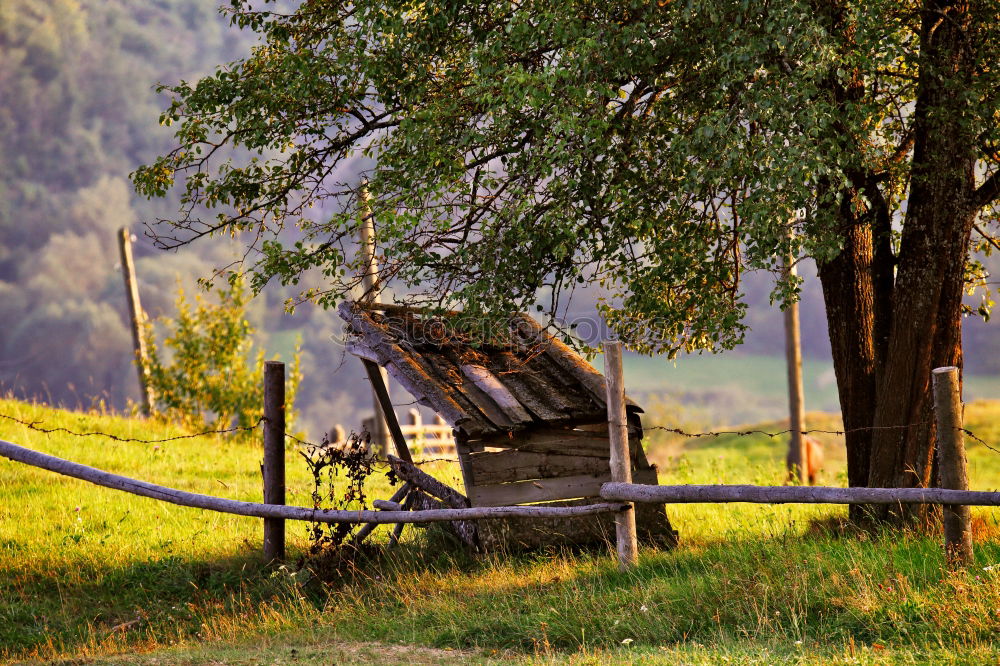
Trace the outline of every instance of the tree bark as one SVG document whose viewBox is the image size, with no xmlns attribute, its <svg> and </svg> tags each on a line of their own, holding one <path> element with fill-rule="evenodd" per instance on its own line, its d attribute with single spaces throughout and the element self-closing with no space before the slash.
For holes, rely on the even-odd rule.
<svg viewBox="0 0 1000 666">
<path fill-rule="evenodd" d="M 873 246 L 871 229 L 863 224 L 851 223 L 844 231 L 844 247 L 837 257 L 818 268 L 824 296 L 832 354 L 844 424 L 848 467 L 848 485 L 852 487 L 867 486 L 871 453 L 872 431 L 876 399 L 875 289 L 872 270 Z M 850 510 L 852 519 L 858 520 L 864 508 L 853 504 Z"/>
</svg>

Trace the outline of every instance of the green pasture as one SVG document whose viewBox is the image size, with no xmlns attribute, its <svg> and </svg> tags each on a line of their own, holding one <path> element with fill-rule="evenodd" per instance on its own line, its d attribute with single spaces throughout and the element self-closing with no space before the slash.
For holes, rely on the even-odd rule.
<svg viewBox="0 0 1000 666">
<path fill-rule="evenodd" d="M 787 384 L 785 359 L 781 357 L 730 352 L 723 354 L 702 354 L 682 355 L 672 362 L 663 357 L 646 357 L 633 354 L 625 354 L 624 366 L 627 390 L 640 399 L 653 395 L 670 395 L 681 403 L 702 410 L 712 425 L 732 425 L 775 419 L 787 414 Z M 833 367 L 830 362 L 803 359 L 803 385 L 807 410 L 839 412 L 840 408 Z M 964 395 L 968 401 L 1000 399 L 1000 376 L 965 374 L 964 379 Z M 599 355 L 593 362 L 598 369 L 603 369 L 603 359 Z"/>
<path fill-rule="evenodd" d="M 437 529 L 406 529 L 402 545 L 391 553 L 379 548 L 342 567 L 300 559 L 307 544 L 305 524 L 289 524 L 290 560 L 285 568 L 269 569 L 260 563 L 261 521 L 166 505 L 0 460 L 0 662 L 197 664 L 206 663 L 485 663 L 510 660 L 531 663 L 994 663 L 1000 655 L 1000 555 L 998 513 L 975 510 L 976 563 L 968 572 L 946 572 L 938 537 L 912 533 L 860 534 L 842 529 L 845 508 L 811 506 L 691 505 L 667 507 L 682 542 L 674 552 L 643 548 L 638 568 L 619 573 L 607 548 L 474 558 L 463 553 Z M 0 418 L 0 438 L 117 473 L 187 490 L 246 500 L 261 500 L 258 440 L 204 437 L 148 444 L 36 431 Z M 664 483 L 780 483 L 785 438 L 758 435 L 679 440 L 650 429 L 646 444 Z M 4 399 L 0 414 L 76 431 L 98 430 L 140 439 L 158 439 L 185 434 L 169 425 L 94 413 L 70 413 Z M 1000 487 L 1000 455 L 973 441 L 969 445 L 972 486 L 982 489 Z M 999 441 L 996 403 L 972 403 L 966 410 L 967 425 L 992 445 Z M 308 504 L 311 483 L 296 451 L 288 451 L 289 503 Z M 823 435 L 828 461 L 824 483 L 843 482 L 843 447 L 836 435 Z M 810 425 L 836 431 L 837 417 L 811 412 Z M 433 473 L 458 486 L 457 470 L 439 465 Z M 381 478 L 371 488 L 373 496 L 384 497 L 392 490 Z M 781 430 L 781 423 L 761 423 L 761 430 Z"/>
</svg>

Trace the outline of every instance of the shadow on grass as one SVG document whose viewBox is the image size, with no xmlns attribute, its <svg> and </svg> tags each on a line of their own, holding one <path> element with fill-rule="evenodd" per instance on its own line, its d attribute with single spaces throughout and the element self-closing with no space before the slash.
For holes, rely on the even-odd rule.
<svg viewBox="0 0 1000 666">
<path fill-rule="evenodd" d="M 312 563 L 302 570 L 265 568 L 254 550 L 208 560 L 171 557 L 104 568 L 99 561 L 45 572 L 0 571 L 0 658 L 75 656 L 154 649 L 176 642 L 231 640 L 305 627 L 331 631 L 339 640 L 384 642 L 493 653 L 543 656 L 600 650 L 676 648 L 688 645 L 784 645 L 792 657 L 802 644 L 836 652 L 846 645 L 890 645 L 920 651 L 922 646 L 989 645 L 999 628 L 1000 569 L 991 568 L 1000 556 L 996 541 L 977 543 L 975 567 L 966 573 L 945 572 L 938 539 L 906 532 L 847 536 L 817 527 L 803 536 L 789 532 L 771 537 L 686 544 L 670 552 L 644 549 L 638 567 L 619 572 L 610 548 L 471 557 L 432 528 L 391 551 L 368 549 L 337 565 Z"/>
<path fill-rule="evenodd" d="M 97 560 L 78 561 L 45 570 L 0 567 L 0 658 L 49 656 L 99 651 L 102 644 L 126 645 L 130 643 L 154 644 L 198 636 L 212 619 L 254 614 L 261 604 L 281 603 L 295 597 L 295 587 L 284 572 L 263 566 L 259 552 L 249 550 L 229 556 L 203 560 L 173 555 L 121 565 L 105 565 Z"/>
<path fill-rule="evenodd" d="M 364 582 L 341 581 L 328 589 L 327 619 L 349 623 L 358 638 L 376 632 L 387 640 L 414 640 L 439 647 L 540 653 L 598 648 L 677 646 L 693 642 L 747 641 L 785 644 L 792 655 L 800 644 L 901 646 L 989 644 L 1000 628 L 995 606 L 1000 594 L 1000 572 L 986 571 L 1000 554 L 996 542 L 979 544 L 976 567 L 964 573 L 945 572 L 939 540 L 911 532 L 845 536 L 818 529 L 804 536 L 789 533 L 766 539 L 730 540 L 666 552 L 644 551 L 638 567 L 621 573 L 607 550 L 503 558 L 439 567 L 431 574 L 420 569 L 419 550 L 398 553 L 396 560 L 367 562 Z"/>
</svg>

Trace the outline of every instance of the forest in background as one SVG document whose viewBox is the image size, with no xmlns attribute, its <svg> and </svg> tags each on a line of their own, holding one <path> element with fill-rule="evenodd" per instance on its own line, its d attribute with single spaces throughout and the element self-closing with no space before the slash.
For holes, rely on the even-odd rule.
<svg viewBox="0 0 1000 666">
<path fill-rule="evenodd" d="M 250 37 L 229 26 L 214 0 L 0 0 L 0 321 L 0 388 L 17 396 L 70 407 L 104 404 L 118 410 L 139 399 L 115 234 L 120 227 L 131 227 L 143 305 L 151 319 L 172 314 L 178 285 L 194 292 L 196 279 L 231 261 L 232 250 L 222 238 L 174 253 L 158 250 L 143 234 L 143 223 L 173 214 L 177 200 L 146 201 L 134 194 L 127 176 L 138 165 L 170 147 L 171 130 L 158 125 L 158 115 L 169 100 L 153 90 L 156 83 L 195 79 L 219 63 L 235 59 L 251 47 Z M 328 426 L 329 414 L 354 413 L 354 393 L 336 387 L 350 378 L 330 376 L 341 362 L 341 351 L 329 341 L 340 323 L 335 314 L 304 307 L 294 316 L 282 314 L 286 293 L 270 288 L 252 303 L 250 315 L 269 357 L 277 352 L 290 360 L 297 334 L 303 338 L 303 361 L 312 369 L 302 387 L 300 406 L 304 423 Z"/>
<path fill-rule="evenodd" d="M 177 287 L 182 284 L 190 293 L 196 279 L 231 261 L 233 249 L 220 238 L 176 252 L 158 251 L 142 233 L 142 223 L 174 214 L 178 201 L 147 201 L 134 195 L 127 174 L 170 148 L 171 130 L 159 126 L 156 118 L 169 101 L 154 91 L 154 83 L 196 79 L 219 63 L 238 59 L 251 45 L 250 37 L 229 25 L 213 0 L 0 0 L 0 322 L 0 390 L 58 405 L 87 407 L 99 403 L 121 410 L 138 396 L 114 231 L 129 226 L 137 236 L 135 251 L 143 304 L 151 318 L 172 314 Z M 302 338 L 304 379 L 299 394 L 300 424 L 315 438 L 335 422 L 356 424 L 370 402 L 359 365 L 350 361 L 334 341 L 341 324 L 337 314 L 302 305 L 293 316 L 284 314 L 284 301 L 292 292 L 269 287 L 254 301 L 250 317 L 270 358 L 276 351 L 289 360 L 297 337 Z M 735 354 L 780 355 L 784 349 L 781 312 L 769 302 L 773 278 L 765 273 L 747 276 L 744 281 L 751 333 Z M 822 299 L 811 263 L 803 266 L 802 328 L 805 357 L 818 360 L 830 358 Z M 978 318 L 966 319 L 967 370 L 971 373 L 1000 374 L 1000 338 Z M 577 292 L 570 314 L 593 316 L 594 293 Z"/>
</svg>

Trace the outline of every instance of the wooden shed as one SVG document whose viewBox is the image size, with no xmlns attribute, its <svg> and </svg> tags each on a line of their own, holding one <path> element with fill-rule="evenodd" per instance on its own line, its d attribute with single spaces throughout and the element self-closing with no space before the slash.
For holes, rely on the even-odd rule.
<svg viewBox="0 0 1000 666">
<path fill-rule="evenodd" d="M 430 315 L 422 310 L 386 304 L 343 303 L 338 311 L 348 324 L 348 350 L 365 361 L 374 384 L 382 381 L 375 365 L 381 366 L 421 404 L 435 411 L 454 428 L 456 446 L 469 506 L 501 506 L 518 504 L 575 505 L 599 502 L 599 487 L 610 479 L 605 378 L 585 360 L 523 313 L 510 319 L 508 328 L 475 346 L 454 325 L 453 316 Z M 614 517 L 610 514 L 558 519 L 500 519 L 477 522 L 476 544 L 485 550 L 583 544 L 614 538 Z M 641 408 L 629 399 L 627 409 L 633 481 L 639 483 L 657 484 L 656 470 L 647 460 L 642 447 Z M 636 518 L 640 539 L 664 546 L 673 546 L 677 540 L 662 505 L 638 505 Z"/>
</svg>

